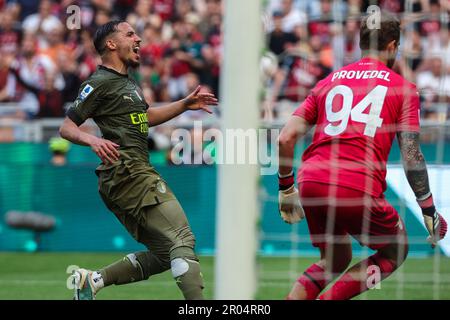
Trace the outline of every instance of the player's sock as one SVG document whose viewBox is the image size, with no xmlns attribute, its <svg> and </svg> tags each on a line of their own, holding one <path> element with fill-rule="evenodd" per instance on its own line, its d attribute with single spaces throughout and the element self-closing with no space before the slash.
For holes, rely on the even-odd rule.
<svg viewBox="0 0 450 320">
<path fill-rule="evenodd" d="M 172 259 L 171 262 L 171 266 L 172 274 L 185 299 L 188 300 L 200 300 L 204 299 L 203 294 L 204 285 L 199 262 L 192 249 L 187 247 L 181 247 L 173 250 L 171 254 Z"/>
<path fill-rule="evenodd" d="M 126 257 L 100 270 L 100 271 L 105 287 L 113 284 L 118 285 L 126 284 L 147 279 L 152 275 L 167 271 L 170 267 L 168 258 L 164 260 L 160 258 L 148 251 L 144 251 L 127 255 Z"/>
<path fill-rule="evenodd" d="M 360 262 L 351 268 L 328 290 L 318 298 L 322 300 L 345 300 L 353 298 L 359 294 L 368 290 L 369 286 L 375 286 L 380 281 L 386 278 L 390 275 L 397 269 L 397 265 L 393 261 L 382 256 L 378 252 L 365 260 Z M 380 273 L 379 277 L 374 276 L 373 272 L 377 272 L 378 270 Z M 368 283 L 369 277 L 375 280 Z M 380 269 L 374 268 L 368 268 L 371 266 L 376 266 Z"/>
<path fill-rule="evenodd" d="M 143 276 L 142 269 L 138 264 L 134 264 L 127 256 L 120 260 L 115 262 L 104 268 L 99 271 L 101 274 L 104 282 L 104 286 L 109 286 L 113 284 L 118 285 L 130 283 L 137 281 L 143 280 Z"/>
<path fill-rule="evenodd" d="M 325 270 L 320 266 L 316 264 L 312 264 L 298 279 L 297 281 L 300 286 L 303 287 L 305 294 L 304 300 L 315 300 L 322 290 L 326 287 L 327 283 L 325 274 Z M 289 295 L 286 299 L 290 300 L 292 299 Z"/>
</svg>

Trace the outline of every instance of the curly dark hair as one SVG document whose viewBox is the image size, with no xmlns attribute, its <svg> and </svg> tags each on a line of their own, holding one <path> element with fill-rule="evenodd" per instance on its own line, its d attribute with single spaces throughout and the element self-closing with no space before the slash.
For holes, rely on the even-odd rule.
<svg viewBox="0 0 450 320">
<path fill-rule="evenodd" d="M 120 23 L 127 22 L 123 20 L 113 20 L 99 27 L 96 31 L 94 36 L 94 40 L 93 40 L 96 51 L 101 55 L 105 52 L 106 48 L 105 43 L 106 37 L 113 33 L 117 31 L 117 27 Z"/>
</svg>

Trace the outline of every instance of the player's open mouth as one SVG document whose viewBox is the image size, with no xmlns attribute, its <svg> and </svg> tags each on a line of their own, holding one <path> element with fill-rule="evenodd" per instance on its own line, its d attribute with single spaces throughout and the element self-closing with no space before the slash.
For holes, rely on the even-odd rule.
<svg viewBox="0 0 450 320">
<path fill-rule="evenodd" d="M 134 46 L 133 49 L 132 49 L 135 54 L 139 57 L 139 55 L 140 47 L 138 46 Z"/>
</svg>

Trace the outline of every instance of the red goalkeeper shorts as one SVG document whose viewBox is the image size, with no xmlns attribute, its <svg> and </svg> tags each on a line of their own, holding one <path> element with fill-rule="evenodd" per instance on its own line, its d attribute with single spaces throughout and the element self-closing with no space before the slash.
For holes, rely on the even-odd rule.
<svg viewBox="0 0 450 320">
<path fill-rule="evenodd" d="M 380 249 L 388 244 L 405 241 L 405 227 L 396 210 L 388 203 L 384 197 L 376 198 L 361 191 L 333 185 L 305 181 L 299 184 L 299 194 L 304 209 L 313 247 L 323 248 L 327 245 L 347 241 L 349 234 L 355 238 L 361 245 L 366 246 L 374 250 Z"/>
</svg>

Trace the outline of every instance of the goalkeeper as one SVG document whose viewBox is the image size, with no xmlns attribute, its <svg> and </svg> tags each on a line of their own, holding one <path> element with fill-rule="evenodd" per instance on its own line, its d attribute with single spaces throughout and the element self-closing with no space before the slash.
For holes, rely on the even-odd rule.
<svg viewBox="0 0 450 320">
<path fill-rule="evenodd" d="M 146 246 L 148 250 L 129 254 L 122 259 L 96 271 L 81 269 L 74 271 L 75 299 L 84 300 L 94 299 L 97 292 L 104 287 L 112 285 L 120 285 L 148 279 L 152 275 L 160 273 L 170 269 L 177 284 L 186 299 L 203 299 L 203 282 L 197 257 L 194 251 L 195 239 L 184 212 L 173 193 L 162 178 L 148 162 L 148 128 L 167 121 L 188 110 L 202 110 L 212 113 L 207 105 L 216 105 L 218 100 L 211 94 L 199 93 L 200 88 L 184 99 L 162 107 L 150 108 L 143 98 L 143 92 L 128 75 L 128 67 L 139 67 L 140 56 L 139 52 L 141 40 L 128 23 L 123 21 L 111 21 L 100 27 L 95 33 L 94 44 L 103 61 L 94 74 L 83 84 L 78 97 L 69 111 L 60 130 L 61 136 L 75 143 L 90 146 L 103 162 L 96 170 L 99 182 L 99 192 L 105 204 L 136 240 Z M 87 118 L 93 118 L 103 134 L 101 138 L 85 133 L 79 127 Z"/>
<path fill-rule="evenodd" d="M 419 96 L 415 85 L 408 82 L 392 70 L 398 50 L 400 35 L 400 24 L 396 18 L 383 13 L 379 28 L 373 28 L 363 19 L 360 32 L 360 45 L 363 55 L 362 59 L 331 74 L 317 85 L 282 130 L 279 139 L 279 208 L 283 220 L 288 223 L 295 223 L 306 217 L 313 245 L 320 249 L 320 260 L 308 268 L 294 285 L 287 299 L 350 299 L 378 283 L 370 282 L 382 280 L 392 274 L 406 259 L 408 251 L 407 235 L 404 224 L 397 212 L 386 200 L 383 193 L 386 189 L 386 164 L 393 140 L 397 136 L 408 181 L 422 210 L 425 225 L 430 235 L 429 240 L 433 248 L 446 235 L 447 223 L 436 210 L 429 185 L 426 165 L 419 143 Z M 298 174 L 299 191 L 295 189 L 292 162 L 295 144 L 315 124 L 315 131 L 312 143 L 305 151 L 302 158 L 303 162 Z M 375 254 L 347 269 L 352 259 L 350 235 L 363 245 L 375 250 Z M 338 277 L 336 282 L 326 291 L 322 293 L 326 286 Z"/>
</svg>

